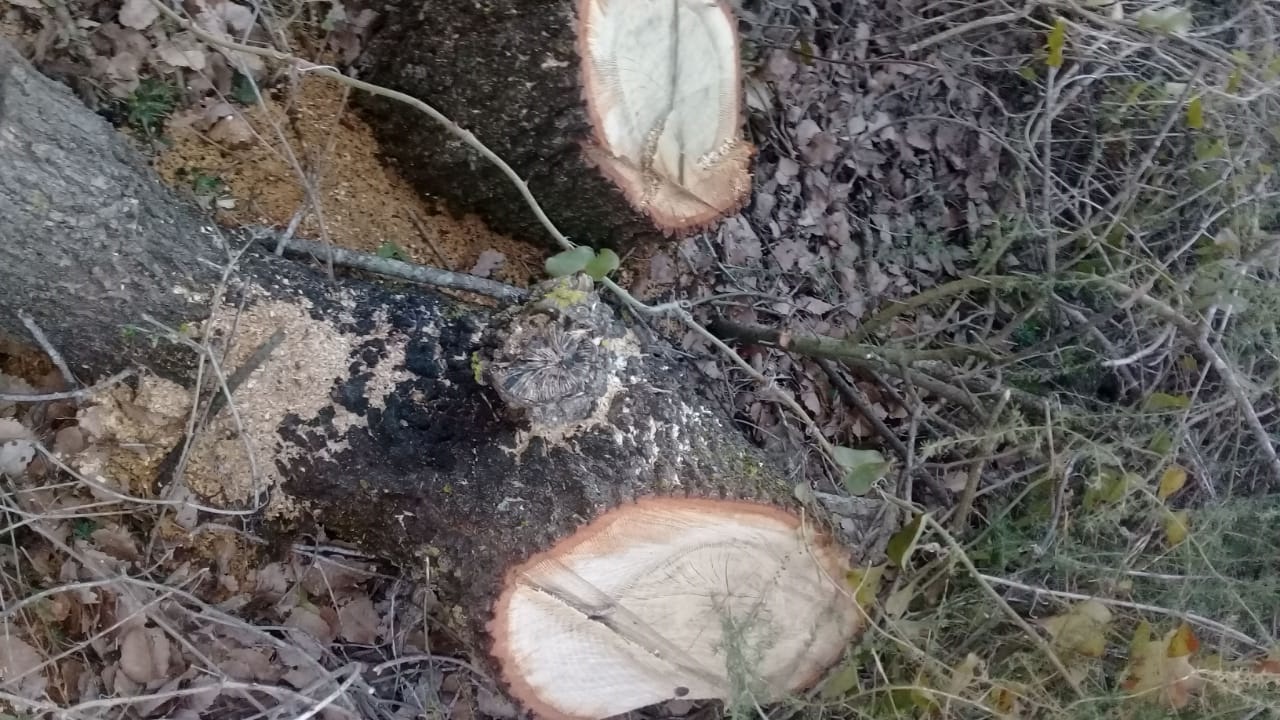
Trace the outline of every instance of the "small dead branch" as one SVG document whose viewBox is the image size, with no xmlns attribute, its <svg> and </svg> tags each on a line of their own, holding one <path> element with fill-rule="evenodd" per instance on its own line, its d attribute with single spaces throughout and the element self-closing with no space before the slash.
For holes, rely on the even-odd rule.
<svg viewBox="0 0 1280 720">
<path fill-rule="evenodd" d="M 69 388 L 77 388 L 80 384 L 61 354 L 52 344 L 45 335 L 43 331 L 30 315 L 20 310 L 17 315 L 32 336 L 57 368 L 66 382 Z"/>
<path fill-rule="evenodd" d="M 0 401 L 19 403 L 30 403 L 85 398 L 105 390 L 134 375 L 135 371 L 130 368 L 116 373 L 92 386 L 75 390 L 37 394 L 15 393 L 0 393 Z"/>
<path fill-rule="evenodd" d="M 293 238 L 285 248 L 285 252 L 312 257 L 326 258 L 331 254 L 333 263 L 338 266 L 356 269 L 436 287 L 474 292 L 510 303 L 522 302 L 527 296 L 527 292 L 519 288 L 496 281 L 467 274 L 429 267 L 307 240 Z M 275 246 L 274 236 L 265 236 L 259 240 L 264 246 Z"/>
</svg>

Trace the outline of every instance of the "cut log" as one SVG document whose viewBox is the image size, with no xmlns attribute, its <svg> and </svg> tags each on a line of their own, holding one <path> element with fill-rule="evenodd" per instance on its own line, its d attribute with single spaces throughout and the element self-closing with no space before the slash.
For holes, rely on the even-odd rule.
<svg viewBox="0 0 1280 720">
<path fill-rule="evenodd" d="M 103 483 L 130 490 L 165 466 L 167 484 L 147 492 L 192 491 L 209 504 L 255 509 L 292 528 L 322 525 L 330 535 L 414 567 L 426 566 L 447 618 L 519 702 L 547 718 L 597 718 L 675 697 L 732 699 L 743 691 L 763 701 L 810 685 L 846 648 L 863 619 L 844 580 L 850 558 L 819 519 L 796 508 L 790 484 L 691 383 L 689 368 L 643 348 L 584 276 L 547 282 L 525 304 L 494 312 L 441 297 L 345 278 L 333 285 L 301 265 L 249 250 L 223 279 L 228 255 L 246 239 L 214 230 L 195 209 L 167 192 L 113 130 L 0 44 L 0 263 L 0 333 L 23 334 L 14 310 L 29 312 L 85 380 L 136 363 L 160 373 L 98 397 L 84 415 L 94 443 L 68 463 Z M 248 367 L 230 408 L 216 413 L 193 444 L 180 473 L 163 464 L 185 429 L 184 399 L 194 357 L 144 318 L 210 338 L 225 375 Z M 125 479 L 108 451 L 118 446 L 136 477 Z M 143 416 L 152 426 L 129 426 Z"/>
<path fill-rule="evenodd" d="M 738 210 L 750 190 L 749 164 L 752 150 L 741 134 L 742 83 L 735 21 L 724 2 L 700 0 L 468 0 L 464 2 L 391 2 L 379 8 L 386 16 L 360 62 L 364 78 L 426 100 L 473 133 L 520 173 L 558 227 L 579 242 L 623 248 L 658 235 L 692 232 Z M 410 107 L 378 97 L 363 103 L 385 151 L 404 175 L 426 193 L 443 199 L 459 210 L 477 211 L 495 230 L 528 238 L 546 234 L 508 181 L 447 132 Z"/>
</svg>

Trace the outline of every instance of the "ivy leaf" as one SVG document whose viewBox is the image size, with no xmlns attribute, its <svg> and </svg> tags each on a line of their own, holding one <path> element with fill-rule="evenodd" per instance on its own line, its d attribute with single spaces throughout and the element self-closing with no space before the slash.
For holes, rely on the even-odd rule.
<svg viewBox="0 0 1280 720">
<path fill-rule="evenodd" d="M 584 271 L 596 281 L 600 281 L 611 272 L 617 269 L 620 264 L 620 260 L 617 254 L 612 250 L 608 248 L 604 248 L 597 252 L 594 256 L 585 266 Z"/>
<path fill-rule="evenodd" d="M 870 450 L 859 450 L 840 446 L 835 448 L 834 458 L 844 471 L 844 485 L 851 494 L 857 496 L 865 495 L 877 481 L 885 475 L 890 465 L 878 451 Z"/>
<path fill-rule="evenodd" d="M 917 514 L 908 524 L 893 535 L 887 543 L 886 554 L 890 561 L 899 568 L 904 568 L 915 548 L 923 529 L 923 514 Z"/>
<path fill-rule="evenodd" d="M 580 246 L 556 254 L 547 259 L 545 263 L 545 270 L 552 277 L 563 277 L 582 271 L 595 258 L 595 251 L 587 246 Z"/>
<path fill-rule="evenodd" d="M 1053 68 L 1060 68 L 1063 64 L 1064 59 L 1063 54 L 1066 36 L 1067 24 L 1064 18 L 1058 17 L 1055 21 L 1052 29 L 1048 35 L 1047 46 L 1048 55 L 1046 61 L 1047 66 Z"/>
<path fill-rule="evenodd" d="M 1187 479 L 1187 471 L 1183 468 L 1177 465 L 1171 465 L 1162 474 L 1159 485 L 1157 495 L 1162 501 L 1167 499 L 1176 493 L 1184 486 Z"/>
</svg>

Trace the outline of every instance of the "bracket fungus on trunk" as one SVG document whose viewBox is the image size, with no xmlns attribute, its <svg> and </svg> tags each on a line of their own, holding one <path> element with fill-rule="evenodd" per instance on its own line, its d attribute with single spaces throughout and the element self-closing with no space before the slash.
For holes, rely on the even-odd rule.
<svg viewBox="0 0 1280 720">
<path fill-rule="evenodd" d="M 732 700 L 743 691 L 764 703 L 809 686 L 841 655 L 863 624 L 863 616 L 844 580 L 848 567 L 842 553 L 825 537 L 787 511 L 753 502 L 694 498 L 650 497 L 613 509 L 508 573 L 489 626 L 495 660 L 512 694 L 547 720 L 596 720 L 675 698 Z"/>
<path fill-rule="evenodd" d="M 725 0 L 492 0 L 443 3 L 439 0 L 387 0 L 384 20 L 361 59 L 362 74 L 369 80 L 426 100 L 473 134 L 516 169 L 560 231 L 585 244 L 625 249 L 646 240 L 698 231 L 741 209 L 751 190 L 750 163 L 754 150 L 743 134 L 743 83 L 736 22 Z M 401 173 L 425 193 L 445 200 L 454 208 L 478 213 L 494 230 L 531 238 L 546 235 L 508 179 L 414 109 L 376 97 L 362 100 L 366 116 Z"/>
</svg>

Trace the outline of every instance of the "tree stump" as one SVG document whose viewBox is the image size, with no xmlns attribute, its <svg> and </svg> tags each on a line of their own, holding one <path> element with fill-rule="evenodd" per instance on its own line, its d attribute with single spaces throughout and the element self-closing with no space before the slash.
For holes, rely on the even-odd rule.
<svg viewBox="0 0 1280 720">
<path fill-rule="evenodd" d="M 95 453 L 125 445 L 130 462 L 156 475 L 182 434 L 152 427 L 145 450 L 106 416 L 117 408 L 185 428 L 186 414 L 160 408 L 189 396 L 194 356 L 184 338 L 208 338 L 207 368 L 221 361 L 220 376 L 244 373 L 227 408 L 216 412 L 159 494 L 181 488 L 210 504 L 253 509 L 297 528 L 318 522 L 334 536 L 401 562 L 430 566 L 430 581 L 458 619 L 457 627 L 519 702 L 547 718 L 597 718 L 676 697 L 731 699 L 746 691 L 761 702 L 812 684 L 862 626 L 862 616 L 843 580 L 850 559 L 819 520 L 795 507 L 790 484 L 691 383 L 689 368 L 644 349 L 584 276 L 548 281 L 525 304 L 491 312 L 431 293 L 345 278 L 333 284 L 301 265 L 250 250 L 234 259 L 245 238 L 213 227 L 199 212 L 167 191 L 114 131 L 0 43 L 0 191 L 1 331 L 17 338 L 25 331 L 13 311 L 29 312 L 84 380 L 136 363 L 157 373 L 97 398 Z M 125 485 L 112 458 L 95 456 L 92 463 L 66 460 L 103 483 Z"/>
<path fill-rule="evenodd" d="M 620 249 L 660 236 L 694 231 L 733 213 L 745 202 L 751 185 L 748 167 L 752 150 L 741 134 L 742 83 L 735 21 L 724 3 L 686 0 L 466 0 L 462 2 L 391 2 L 379 7 L 384 16 L 359 64 L 362 77 L 431 103 L 490 147 L 522 176 L 558 227 L 577 242 Z M 442 198 L 455 209 L 475 211 L 497 231 L 524 237 L 545 237 L 545 233 L 509 181 L 449 133 L 409 106 L 380 97 L 362 103 L 386 153 L 402 174 L 428 195 Z"/>
</svg>

